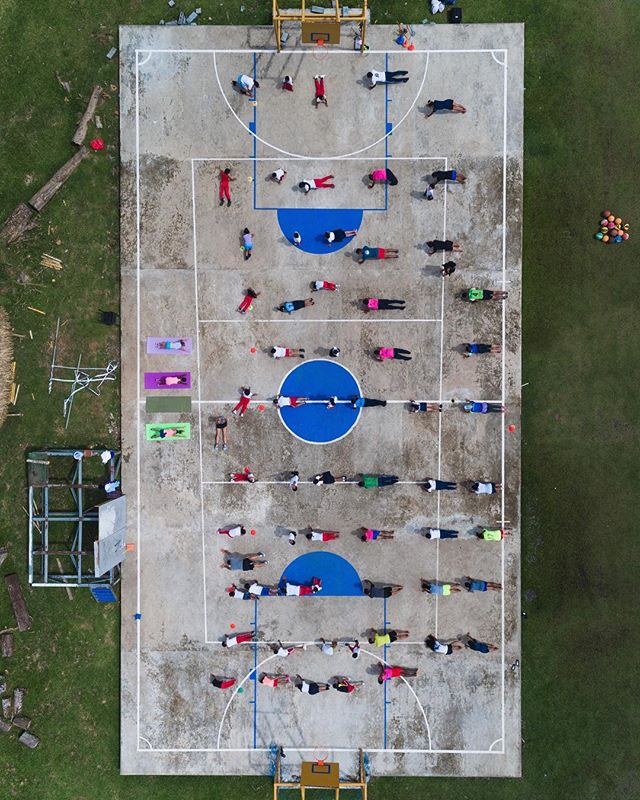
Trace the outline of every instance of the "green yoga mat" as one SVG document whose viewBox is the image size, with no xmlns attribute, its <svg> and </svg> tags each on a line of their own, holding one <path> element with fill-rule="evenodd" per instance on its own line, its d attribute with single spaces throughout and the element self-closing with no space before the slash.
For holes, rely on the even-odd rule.
<svg viewBox="0 0 640 800">
<path fill-rule="evenodd" d="M 146 397 L 146 413 L 157 413 L 164 412 L 177 413 L 190 412 L 192 407 L 191 396 L 171 396 L 155 397 Z"/>
<path fill-rule="evenodd" d="M 168 441 L 186 440 L 190 439 L 190 423 L 172 422 L 166 423 L 149 423 L 145 425 L 145 437 L 147 440 L 160 441 Z M 178 431 L 176 435 L 164 437 L 160 436 L 161 431 L 169 429 Z"/>
</svg>

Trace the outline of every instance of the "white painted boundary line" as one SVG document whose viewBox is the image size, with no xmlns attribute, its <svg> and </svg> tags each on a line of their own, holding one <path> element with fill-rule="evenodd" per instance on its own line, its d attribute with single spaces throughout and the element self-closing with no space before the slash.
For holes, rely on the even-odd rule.
<svg viewBox="0 0 640 800">
<path fill-rule="evenodd" d="M 503 67 L 503 176 L 502 189 L 503 193 L 502 214 L 502 291 L 506 286 L 506 233 L 507 215 L 506 211 L 507 191 L 507 156 L 508 106 L 507 102 L 508 92 L 508 52 L 505 49 Z M 504 590 L 501 594 L 501 667 L 502 743 L 502 752 L 505 752 L 505 738 L 506 732 L 505 709 L 505 604 Z M 506 392 L 506 303 L 502 302 L 502 374 L 501 378 L 502 396 L 502 401 L 504 405 Z M 506 472 L 505 457 L 505 425 L 504 420 L 501 429 L 501 481 L 503 488 L 501 495 L 501 528 L 505 523 L 505 476 Z M 504 587 L 505 571 L 505 540 L 501 539 L 501 583 Z"/>
<path fill-rule="evenodd" d="M 276 50 L 246 50 L 136 49 L 135 78 L 136 184 L 136 259 L 137 313 L 136 317 L 137 339 L 140 340 L 140 284 L 141 262 L 140 229 L 140 179 L 139 78 L 139 66 L 149 60 L 152 53 L 276 53 Z M 503 64 L 503 227 L 502 285 L 504 290 L 506 283 L 506 183 L 508 109 L 507 108 L 508 70 L 506 49 L 488 48 L 484 49 L 462 49 L 420 50 L 414 51 L 420 53 L 490 53 L 496 63 Z M 367 748 L 370 753 L 434 753 L 505 755 L 505 659 L 504 644 L 505 640 L 504 591 L 502 597 L 502 690 L 502 737 L 494 741 L 489 750 L 466 750 L 444 749 L 440 750 L 408 749 L 399 750 Z M 140 740 L 150 741 L 140 735 L 141 631 L 138 623 L 136 637 L 137 668 L 136 709 L 137 752 L 271 752 L 271 748 L 232 748 L 219 750 L 218 748 L 140 748 Z M 141 605 L 140 491 L 141 487 L 140 474 L 141 446 L 140 347 L 137 351 L 137 403 L 138 409 L 136 427 L 138 448 L 137 461 L 137 584 L 136 598 L 138 612 Z M 194 162 L 221 159 L 197 158 L 192 160 L 192 175 L 194 235 L 194 268 L 196 291 L 196 319 L 198 323 L 197 290 L 197 263 L 195 219 L 195 185 Z M 502 306 L 502 402 L 504 402 L 506 386 L 506 305 Z M 329 160 L 369 160 L 352 158 L 353 154 L 346 155 L 321 158 L 291 155 L 291 160 Z M 201 471 L 201 486 L 226 482 L 203 482 L 202 477 L 201 402 L 198 398 L 200 430 L 199 434 Z M 505 482 L 505 429 L 502 425 L 502 457 L 501 474 L 503 486 Z M 204 561 L 204 498 L 201 490 L 203 553 Z M 504 553 L 504 540 L 502 540 L 501 574 L 504 583 L 505 562 Z M 437 156 L 421 158 L 402 157 L 394 160 L 437 160 Z M 197 324 L 197 362 L 198 376 L 200 371 L 199 354 L 199 324 Z M 439 417 L 439 436 L 438 459 L 440 469 L 441 445 L 441 417 Z M 333 752 L 358 752 L 358 748 L 334 748 Z M 444 285 L 443 281 L 441 320 L 430 320 L 442 323 L 444 315 Z M 504 492 L 501 499 L 501 516 L 504 523 L 505 507 Z M 281 158 L 250 158 L 232 160 L 284 160 Z M 343 54 L 353 55 L 353 51 L 329 51 L 332 55 Z M 313 752 L 316 748 L 291 748 L 301 752 Z M 501 62 L 495 58 L 495 53 L 503 53 L 505 61 Z M 309 53 L 313 50 L 291 50 L 286 53 Z M 139 53 L 146 53 L 147 57 L 143 62 L 139 62 Z M 502 750 L 492 750 L 498 742 L 502 742 Z M 205 594 L 205 642 L 206 638 L 206 598 Z M 389 50 L 367 52 L 387 54 Z M 428 60 L 420 91 L 426 78 Z M 445 187 L 445 231 L 446 227 L 446 191 Z M 442 371 L 442 353 L 441 349 L 441 375 Z M 414 107 L 417 97 L 409 110 Z M 441 330 L 441 342 L 444 337 Z"/>
<path fill-rule="evenodd" d="M 139 344 L 141 323 L 141 236 L 140 231 L 141 209 L 140 197 L 139 124 L 139 56 L 136 50 L 135 77 L 135 133 L 136 207 L 136 369 L 136 391 L 137 401 L 136 428 L 136 479 L 137 483 L 136 492 L 136 523 L 137 527 L 136 542 L 136 613 L 140 613 L 141 605 L 141 461 L 142 453 L 141 412 L 140 408 L 141 398 L 141 388 L 140 384 L 141 368 L 140 348 Z M 136 620 L 136 724 L 137 744 L 139 750 L 140 724 L 141 670 L 140 660 L 141 644 L 141 629 L 140 620 Z"/>
<path fill-rule="evenodd" d="M 357 318 L 335 319 L 292 318 L 287 316 L 281 319 L 277 318 L 269 319 L 254 319 L 253 322 L 258 323 L 357 323 L 361 324 L 372 323 L 440 323 L 441 319 L 361 319 Z M 244 319 L 233 318 L 216 320 L 212 319 L 202 319 L 198 321 L 202 324 L 207 323 L 247 323 Z"/>
<path fill-rule="evenodd" d="M 200 53 L 217 54 L 274 54 L 286 57 L 292 54 L 300 54 L 313 55 L 314 47 L 307 49 L 287 49 L 279 52 L 274 48 L 252 49 L 210 49 L 202 48 L 198 49 L 166 48 L 145 48 L 135 49 L 136 53 L 146 53 L 150 54 L 163 53 L 196 54 Z M 413 53 L 433 54 L 502 53 L 506 54 L 507 50 L 500 48 L 482 48 L 476 49 L 471 48 L 467 49 L 414 49 Z M 353 56 L 355 51 L 350 50 L 327 50 L 326 55 L 349 55 Z M 387 54 L 402 55 L 401 51 L 392 51 L 387 50 L 366 50 L 368 54 Z"/>
<path fill-rule="evenodd" d="M 442 403 L 443 375 L 444 322 L 444 313 L 445 279 L 442 279 L 441 300 L 441 304 L 440 317 L 442 321 L 440 328 L 440 355 L 439 378 L 439 403 Z M 438 444 L 437 477 L 441 480 L 442 430 L 442 416 L 440 412 L 438 415 Z M 446 239 L 447 217 L 447 191 L 448 181 L 445 181 L 444 187 L 443 204 L 443 240 Z M 440 528 L 441 500 L 440 492 L 437 493 L 436 528 Z M 436 594 L 434 626 L 434 634 L 437 639 L 438 633 L 438 597 Z M 439 581 L 439 551 L 440 539 L 436 540 L 436 581 Z M 442 264 L 445 262 L 446 255 L 443 251 L 442 258 Z M 445 159 L 445 172 L 448 168 L 448 159 Z"/>
<path fill-rule="evenodd" d="M 413 398 L 410 400 L 397 399 L 387 400 L 387 405 L 407 405 L 412 402 L 437 403 L 442 402 L 445 409 L 452 411 L 457 411 L 450 399 L 445 398 L 441 401 L 438 399 L 427 399 Z M 231 399 L 218 399 L 208 400 L 198 399 L 192 400 L 192 404 L 200 404 L 204 405 L 211 404 L 236 404 L 238 401 L 238 397 Z M 500 399 L 487 400 L 485 399 L 478 399 L 474 402 L 493 403 L 501 403 Z M 261 400 L 258 398 L 252 400 L 253 403 L 268 402 L 273 400 L 273 397 L 268 397 Z M 326 400 L 308 400 L 307 404 L 320 403 L 326 403 Z M 337 403 L 349 403 L 349 400 L 338 400 Z M 140 405 L 146 404 L 146 400 L 141 398 Z M 421 413 L 445 413 L 444 412 L 418 412 Z M 176 413 L 174 412 L 151 412 L 154 413 Z M 463 400 L 456 400 L 456 403 L 461 403 Z M 272 402 L 271 406 L 275 409 Z M 450 404 L 451 408 L 446 404 Z"/>
<path fill-rule="evenodd" d="M 199 309 L 198 294 L 198 264 L 197 241 L 196 208 L 195 183 L 195 164 L 191 162 L 193 249 L 195 321 L 197 392 L 199 401 L 201 397 L 200 341 Z M 204 499 L 202 488 L 200 494 L 201 516 L 202 560 L 203 590 L 204 636 L 205 642 L 208 637 L 208 622 L 206 588 L 206 553 Z M 202 486 L 204 476 L 203 465 L 203 439 L 202 416 L 202 404 L 197 402 L 198 418 L 198 433 L 200 486 Z"/>
<path fill-rule="evenodd" d="M 340 156 L 335 157 L 315 156 L 297 156 L 287 157 L 283 156 L 271 157 L 251 157 L 222 156 L 218 157 L 202 157 L 192 158 L 191 161 L 202 162 L 229 162 L 233 161 L 244 162 L 278 161 L 325 160 L 365 161 L 371 162 L 371 157 L 362 157 Z M 446 161 L 446 156 L 422 157 L 407 157 L 381 156 L 379 160 L 394 161 Z"/>
</svg>

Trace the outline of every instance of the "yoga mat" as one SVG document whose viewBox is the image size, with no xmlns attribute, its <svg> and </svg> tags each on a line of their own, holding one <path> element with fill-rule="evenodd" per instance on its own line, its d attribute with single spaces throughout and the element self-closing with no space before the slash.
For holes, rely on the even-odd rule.
<svg viewBox="0 0 640 800">
<path fill-rule="evenodd" d="M 145 409 L 147 413 L 153 413 L 174 412 L 178 413 L 191 412 L 191 396 L 148 396 L 146 399 L 146 407 Z"/>
<path fill-rule="evenodd" d="M 184 355 L 192 353 L 192 338 L 176 337 L 147 337 L 146 353 L 151 354 Z M 170 350 L 158 348 L 157 345 L 163 342 L 178 342 L 182 339 L 185 343 L 184 348 L 179 350 Z"/>
<path fill-rule="evenodd" d="M 175 390 L 173 389 L 182 390 L 191 388 L 191 377 L 190 372 L 183 372 L 178 371 L 174 372 L 144 372 L 144 388 L 150 390 Z M 157 381 L 161 378 L 171 377 L 180 375 L 186 375 L 186 383 L 182 384 L 166 386 L 158 385 Z"/>
<path fill-rule="evenodd" d="M 148 440 L 164 442 L 168 442 L 180 440 L 187 440 L 191 438 L 190 433 L 190 423 L 173 422 L 163 423 L 163 424 L 151 423 L 145 424 L 145 438 Z M 175 436 L 162 439 L 157 436 L 157 432 L 163 428 L 173 428 L 178 429 L 179 433 Z"/>
</svg>

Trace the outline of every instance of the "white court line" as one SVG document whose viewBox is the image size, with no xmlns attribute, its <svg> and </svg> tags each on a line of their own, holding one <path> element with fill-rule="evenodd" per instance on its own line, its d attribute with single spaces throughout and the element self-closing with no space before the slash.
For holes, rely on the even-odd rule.
<svg viewBox="0 0 640 800">
<path fill-rule="evenodd" d="M 138 52 L 178 52 L 183 53 L 196 52 L 255 52 L 246 50 L 232 51 L 186 50 L 147 50 L 136 50 L 136 182 L 137 254 L 136 260 L 137 268 L 137 319 L 138 339 L 140 330 L 140 278 L 141 264 L 140 241 L 140 175 L 139 152 L 139 89 Z M 430 53 L 474 53 L 489 52 L 496 61 L 494 53 L 501 52 L 505 54 L 504 88 L 503 161 L 504 166 L 503 177 L 503 289 L 507 282 L 506 277 L 506 158 L 507 142 L 506 138 L 507 122 L 507 81 L 506 58 L 507 50 L 487 49 L 416 51 Z M 409 749 L 400 749 L 396 750 L 368 748 L 368 752 L 379 753 L 399 752 L 408 753 L 434 753 L 500 755 L 505 753 L 504 736 L 493 742 L 489 750 L 468 750 L 445 749 L 439 750 Z M 138 408 L 137 423 L 137 438 L 139 450 L 138 454 L 137 471 L 138 484 L 137 489 L 138 504 L 137 513 L 137 539 L 138 543 L 137 562 L 137 604 L 139 610 L 141 598 L 140 565 L 140 447 L 141 426 L 140 412 Z M 138 735 L 140 728 L 140 651 L 141 643 L 140 624 L 137 628 L 137 711 L 136 715 Z M 505 730 L 504 677 L 504 628 L 505 624 L 504 615 L 504 592 L 502 602 L 502 672 L 503 676 L 502 685 L 502 721 L 503 735 Z M 217 752 L 216 748 L 158 748 L 152 752 Z M 505 360 L 506 320 L 506 310 L 503 304 L 503 363 L 502 392 L 503 400 L 506 388 L 505 371 L 506 367 Z M 228 748 L 224 752 L 271 752 L 271 748 Z M 139 351 L 137 355 L 138 375 L 137 395 L 140 406 L 140 356 Z M 342 749 L 334 748 L 333 752 L 358 752 L 358 748 L 346 748 Z M 430 158 L 406 157 L 401 160 L 436 160 L 437 157 Z M 505 472 L 504 442 L 504 425 L 503 428 L 503 440 L 502 476 Z M 303 752 L 313 752 L 317 748 L 291 748 Z M 502 751 L 497 751 L 492 749 L 499 741 L 503 742 Z M 502 574 L 504 577 L 504 539 L 502 545 Z M 502 501 L 502 517 L 504 521 L 504 513 L 505 499 L 503 494 Z M 269 159 L 256 158 L 255 160 L 284 160 L 275 158 Z M 403 481 L 399 483 L 409 484 L 422 482 Z M 372 53 L 386 53 L 390 51 L 368 51 Z M 307 53 L 313 51 L 288 51 L 287 55 L 292 52 L 302 52 Z M 192 159 L 192 162 L 198 160 L 215 160 L 213 159 Z M 311 160 L 315 157 L 298 157 Z M 352 54 L 352 51 L 344 51 L 344 54 Z M 203 403 L 221 401 L 201 401 Z M 257 52 L 277 52 L 273 51 L 254 51 Z M 253 158 L 243 159 L 250 162 Z M 351 160 L 369 160 L 352 158 Z M 431 320 L 436 323 L 443 320 Z M 207 482 L 211 483 L 228 483 L 226 482 Z M 314 160 L 322 160 L 319 156 Z M 142 748 L 146 753 L 149 749 Z M 404 401 L 389 401 L 393 402 L 406 402 Z M 338 158 L 351 158 L 347 156 Z"/>
<path fill-rule="evenodd" d="M 507 185 L 507 133 L 508 129 L 507 120 L 508 113 L 507 98 L 508 77 L 507 50 L 504 54 L 503 79 L 503 174 L 502 243 L 502 290 L 506 285 L 506 232 L 507 216 L 506 207 Z M 501 594 L 501 677 L 502 733 L 503 751 L 505 748 L 506 725 L 505 716 L 505 601 L 504 590 Z M 505 456 L 505 421 L 501 427 L 501 481 L 503 488 L 501 495 L 501 528 L 505 523 L 505 477 L 506 473 Z M 506 303 L 502 303 L 502 374 L 501 378 L 503 405 L 505 401 L 506 387 Z M 501 582 L 504 587 L 505 580 L 505 540 L 501 539 Z"/>
<path fill-rule="evenodd" d="M 253 319 L 252 322 L 257 323 L 356 323 L 362 324 L 369 323 L 441 323 L 441 319 L 377 319 L 363 319 L 355 318 L 333 319 L 299 318 L 294 318 L 287 315 L 281 318 L 261 319 Z M 202 319 L 198 321 L 202 324 L 207 323 L 222 323 L 226 324 L 231 323 L 242 323 L 246 324 L 246 320 L 242 318 L 234 318 L 230 319 Z"/>
<path fill-rule="evenodd" d="M 308 49 L 289 49 L 279 52 L 274 48 L 252 49 L 175 48 L 144 48 L 136 49 L 135 53 L 154 53 L 205 54 L 273 54 L 287 57 L 292 54 L 314 55 L 314 47 Z M 494 48 L 472 48 L 464 49 L 415 49 L 411 53 L 438 54 L 507 53 L 506 49 Z M 352 49 L 346 50 L 327 50 L 325 55 L 355 55 Z M 380 50 L 367 50 L 367 54 L 383 54 L 402 55 L 402 51 Z"/>
<path fill-rule="evenodd" d="M 440 317 L 442 321 L 440 332 L 440 354 L 439 377 L 439 403 L 442 404 L 443 374 L 444 323 L 444 311 L 445 281 L 443 279 L 441 293 L 441 306 Z M 442 416 L 439 412 L 438 433 L 438 449 L 437 472 L 438 479 L 441 479 L 442 433 Z M 445 180 L 443 198 L 443 240 L 446 240 L 447 218 L 447 189 L 448 181 Z M 437 639 L 438 631 L 438 597 L 436 594 L 435 601 L 434 635 Z M 440 528 L 441 502 L 440 491 L 437 494 L 437 503 L 436 516 L 437 520 L 436 527 Z M 440 539 L 436 540 L 436 581 L 439 581 L 439 551 Z M 445 172 L 448 168 L 448 159 L 445 159 Z M 443 252 L 442 259 L 444 265 L 446 255 Z"/>
<path fill-rule="evenodd" d="M 141 395 L 140 382 L 141 370 L 140 345 L 136 349 L 136 391 L 137 395 L 136 436 L 137 453 L 136 458 L 136 513 L 137 523 L 136 546 L 136 607 L 135 612 L 139 614 L 141 607 L 141 459 L 142 455 L 141 436 L 141 411 L 140 407 Z M 140 290 L 141 276 L 141 248 L 140 225 L 141 214 L 140 193 L 140 171 L 139 148 L 140 135 L 139 116 L 139 75 L 138 54 L 136 50 L 135 79 L 135 109 L 136 187 L 136 340 L 140 342 L 141 308 Z M 140 727 L 141 669 L 140 661 L 141 643 L 141 620 L 136 620 L 136 732 L 139 747 Z"/>
<path fill-rule="evenodd" d="M 253 157 L 220 156 L 216 157 L 203 157 L 191 158 L 192 161 L 204 162 L 239 161 L 237 162 L 249 161 L 253 162 L 270 161 L 289 161 L 312 160 L 328 160 L 333 157 L 323 156 L 297 156 L 287 157 L 283 156 L 267 157 Z M 446 156 L 422 157 L 402 157 L 386 156 L 384 160 L 391 161 L 446 161 Z M 364 161 L 369 162 L 372 160 L 370 156 L 360 157 L 352 157 L 342 156 L 338 160 L 353 161 Z"/>
<path fill-rule="evenodd" d="M 427 51 L 427 56 L 421 83 L 412 103 L 397 124 L 393 126 L 391 131 L 386 131 L 384 135 L 375 141 L 357 150 L 341 155 L 325 156 L 320 158 L 316 157 L 316 160 L 339 160 L 346 157 L 357 155 L 374 147 L 388 138 L 390 134 L 398 129 L 414 108 L 422 92 L 426 79 L 429 63 L 429 52 Z M 241 127 L 251 136 L 265 146 L 279 153 L 295 158 L 304 158 L 309 159 L 309 157 L 282 149 L 263 139 L 248 127 L 240 118 L 231 105 L 222 87 L 217 66 L 216 55 L 217 51 L 213 51 L 213 63 L 214 71 L 219 90 L 229 110 Z"/>
<path fill-rule="evenodd" d="M 474 755 L 478 754 L 487 755 L 504 755 L 504 751 L 460 749 L 419 749 L 397 748 L 371 748 L 367 747 L 366 752 L 392 755 L 397 753 L 408 754 L 427 754 L 431 755 L 446 754 Z M 171 753 L 273 753 L 273 748 L 142 748 L 138 748 L 138 752 Z M 300 753 L 314 753 L 318 752 L 318 747 L 286 747 L 286 751 Z M 331 753 L 359 753 L 363 748 L 342 748 L 328 747 Z"/>
<path fill-rule="evenodd" d="M 198 401 L 201 397 L 200 342 L 200 336 L 198 290 L 198 265 L 197 240 L 195 178 L 195 167 L 192 160 L 191 165 L 192 189 L 192 210 L 193 244 L 195 322 L 197 388 Z M 202 404 L 197 403 L 198 415 L 198 433 L 199 455 L 200 488 L 201 522 L 202 556 L 203 591 L 204 635 L 205 642 L 208 637 L 208 624 L 206 578 L 206 554 L 205 531 L 204 496 L 202 489 L 202 482 L 204 477 L 203 464 L 203 437 L 202 414 Z"/>
<path fill-rule="evenodd" d="M 227 480 L 225 481 L 202 481 L 202 485 L 219 485 L 242 486 L 244 487 L 262 485 L 289 485 L 289 480 L 280 481 L 276 480 L 257 480 L 253 482 L 243 481 L 236 482 Z M 376 487 L 382 489 L 391 489 L 391 486 L 404 485 L 423 485 L 427 482 L 424 480 L 413 481 L 405 480 L 401 480 L 387 487 Z M 326 484 L 332 486 L 357 486 L 359 481 L 342 481 L 336 480 L 335 484 Z M 298 485 L 312 485 L 316 486 L 312 481 L 306 481 L 300 480 Z M 324 484 L 318 484 L 317 486 L 326 486 Z"/>
</svg>

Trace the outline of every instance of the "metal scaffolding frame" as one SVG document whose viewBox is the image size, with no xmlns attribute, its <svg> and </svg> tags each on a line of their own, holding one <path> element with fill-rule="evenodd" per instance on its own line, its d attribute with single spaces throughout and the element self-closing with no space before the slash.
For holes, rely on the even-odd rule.
<svg viewBox="0 0 640 800">
<path fill-rule="evenodd" d="M 115 566 L 102 576 L 95 575 L 93 542 L 97 540 L 99 512 L 97 501 L 102 493 L 105 499 L 114 498 L 116 494 L 106 494 L 104 484 L 118 480 L 121 463 L 121 452 L 112 451 L 106 464 L 99 458 L 107 449 L 44 449 L 29 452 L 27 456 L 29 533 L 28 566 L 29 584 L 35 587 L 89 587 L 116 583 L 119 579 L 119 567 Z M 59 504 L 70 506 L 64 509 L 54 508 L 51 490 L 69 490 L 69 502 Z M 72 526 L 73 535 L 68 536 L 57 546 L 55 529 L 63 524 Z M 63 459 L 70 460 L 66 470 L 66 478 L 52 475 L 52 465 L 66 467 Z M 91 466 L 99 464 L 94 478 L 87 478 L 86 459 L 96 459 Z M 58 569 L 51 570 L 50 559 L 54 560 Z M 66 560 L 67 568 L 62 567 L 61 557 Z"/>
</svg>

